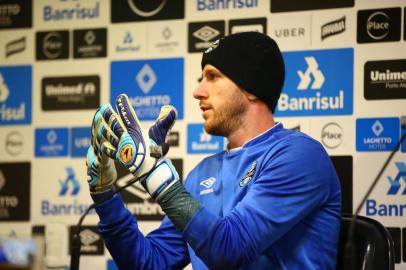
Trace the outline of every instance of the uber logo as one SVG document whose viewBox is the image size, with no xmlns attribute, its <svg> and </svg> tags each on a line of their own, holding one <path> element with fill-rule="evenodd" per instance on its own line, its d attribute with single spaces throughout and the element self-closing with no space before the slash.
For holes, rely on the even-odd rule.
<svg viewBox="0 0 406 270">
<path fill-rule="evenodd" d="M 188 52 L 202 52 L 206 50 L 215 40 L 222 38 L 225 34 L 225 21 L 208 21 L 206 22 L 195 22 L 189 23 L 189 41 Z"/>
<path fill-rule="evenodd" d="M 289 28 L 275 29 L 274 32 L 274 36 L 278 38 L 282 38 L 297 37 L 304 37 L 305 35 L 305 28 L 300 27 L 297 27 L 293 28 Z"/>
<path fill-rule="evenodd" d="M 36 32 L 36 60 L 46 60 L 69 59 L 69 30 L 64 30 L 62 31 Z"/>
<path fill-rule="evenodd" d="M 111 0 L 111 19 L 112 23 L 139 21 L 164 20 L 177 19 L 184 19 L 184 7 L 185 5 L 184 0 L 153 0 L 147 1 L 143 0 L 139 0 L 117 1 Z"/>
<path fill-rule="evenodd" d="M 390 41 L 400 41 L 401 17 L 401 8 L 388 8 L 386 9 L 362 10 L 358 11 L 357 22 L 357 42 L 360 43 L 387 42 Z"/>
</svg>

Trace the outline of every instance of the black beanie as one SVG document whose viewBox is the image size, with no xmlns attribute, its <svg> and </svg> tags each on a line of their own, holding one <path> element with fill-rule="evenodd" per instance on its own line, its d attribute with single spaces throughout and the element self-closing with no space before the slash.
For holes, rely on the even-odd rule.
<svg viewBox="0 0 406 270">
<path fill-rule="evenodd" d="M 253 94 L 266 103 L 273 113 L 282 90 L 285 77 L 285 68 L 283 58 L 278 46 L 274 40 L 267 35 L 257 32 L 242 32 L 240 33 L 232 34 L 214 42 L 203 54 L 201 64 L 202 70 L 206 64 L 213 65 L 240 87 L 245 90 Z"/>
</svg>

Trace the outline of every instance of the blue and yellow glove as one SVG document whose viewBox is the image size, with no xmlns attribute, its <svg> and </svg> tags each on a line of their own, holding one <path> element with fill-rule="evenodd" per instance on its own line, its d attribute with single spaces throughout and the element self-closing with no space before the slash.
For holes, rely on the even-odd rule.
<svg viewBox="0 0 406 270">
<path fill-rule="evenodd" d="M 117 160 L 135 176 L 138 177 L 148 174 L 147 177 L 142 178 L 141 183 L 146 190 L 153 198 L 158 198 L 171 184 L 180 179 L 170 160 L 162 157 L 166 154 L 165 143 L 167 136 L 177 117 L 177 113 L 174 107 L 167 105 L 162 107 L 159 115 L 155 123 L 150 128 L 148 133 L 143 130 L 136 114 L 131 105 L 129 98 L 124 93 L 117 97 L 116 102 L 117 114 L 108 103 L 100 108 L 100 113 L 103 119 L 102 124 L 97 132 L 98 140 L 103 142 L 100 147 L 102 153 Z"/>
<path fill-rule="evenodd" d="M 114 161 L 107 155 L 101 152 L 101 145 L 108 146 L 109 142 L 105 140 L 102 136 L 98 136 L 97 133 L 101 131 L 104 124 L 103 119 L 100 113 L 100 110 L 97 110 L 93 118 L 91 130 L 91 145 L 88 149 L 86 158 L 87 174 L 87 179 L 91 193 L 94 194 L 98 193 L 102 193 L 111 189 L 113 185 L 117 178 L 117 173 L 115 168 Z M 110 144 L 110 150 L 114 149 Z"/>
</svg>

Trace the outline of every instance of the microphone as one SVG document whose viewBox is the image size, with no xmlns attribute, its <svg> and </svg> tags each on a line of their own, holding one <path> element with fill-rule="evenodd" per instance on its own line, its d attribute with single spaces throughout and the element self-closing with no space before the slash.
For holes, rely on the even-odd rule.
<svg viewBox="0 0 406 270">
<path fill-rule="evenodd" d="M 79 220 L 76 226 L 75 232 L 73 235 L 72 240 L 71 251 L 70 270 L 79 270 L 81 243 L 80 233 L 82 224 L 85 218 L 91 210 L 112 198 L 113 197 L 107 197 L 99 201 L 94 203 L 90 205 L 82 215 Z M 159 145 L 150 146 L 150 156 L 156 158 L 155 164 L 151 170 L 140 176 L 136 177 L 132 179 L 126 184 L 113 192 L 113 196 L 118 193 L 137 182 L 142 180 L 149 176 L 155 167 L 158 159 L 166 155 L 169 150 L 169 146 L 165 141 L 163 144 Z"/>
<path fill-rule="evenodd" d="M 345 243 L 344 263 L 345 269 L 351 270 L 355 269 L 355 247 L 353 244 L 353 235 L 354 233 L 356 220 L 364 204 L 374 189 L 386 168 L 393 157 L 398 150 L 406 136 L 406 132 L 402 134 L 398 142 L 388 157 L 377 175 L 363 198 L 356 209 L 355 213 L 352 217 L 348 232 L 346 244 Z M 406 116 L 401 116 L 401 134 L 403 129 L 406 129 Z"/>
</svg>

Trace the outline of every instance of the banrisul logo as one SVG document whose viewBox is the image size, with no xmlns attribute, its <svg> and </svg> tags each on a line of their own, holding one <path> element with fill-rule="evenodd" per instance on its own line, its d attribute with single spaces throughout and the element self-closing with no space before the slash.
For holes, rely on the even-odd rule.
<svg viewBox="0 0 406 270">
<path fill-rule="evenodd" d="M 356 150 L 361 152 L 368 151 L 392 151 L 396 146 L 398 142 L 400 134 L 400 122 L 399 118 L 392 117 L 390 118 L 365 118 L 356 120 Z"/>
<path fill-rule="evenodd" d="M 187 128 L 188 144 L 187 150 L 188 154 L 208 154 L 220 152 L 224 149 L 224 141 L 223 137 L 215 136 L 209 134 L 205 132 L 203 124 L 189 124 Z"/>
<path fill-rule="evenodd" d="M 365 204 L 366 214 L 368 216 L 375 216 L 402 217 L 406 215 L 406 204 L 399 203 L 400 200 L 404 202 L 404 198 L 406 198 L 406 163 L 403 161 L 395 161 L 392 165 L 388 166 L 388 170 L 390 170 L 392 174 L 386 175 L 386 180 L 387 185 L 386 190 L 386 200 L 368 199 Z"/>
<path fill-rule="evenodd" d="M 32 74 L 32 70 L 31 66 L 15 66 L 11 67 L 0 67 L 0 125 L 12 125 L 31 124 L 31 104 Z"/>
<path fill-rule="evenodd" d="M 169 104 L 177 108 L 179 119 L 183 119 L 183 85 L 184 63 L 183 58 L 172 58 L 168 59 L 159 59 L 128 61 L 114 61 L 111 65 L 111 102 L 115 103 L 115 98 L 125 90 L 140 120 L 153 120 L 158 116 L 161 106 Z"/>
<path fill-rule="evenodd" d="M 232 1 L 214 0 L 197 0 L 197 11 L 207 11 L 228 10 L 233 10 L 250 9 L 258 7 L 258 0 L 236 0 Z"/>
<path fill-rule="evenodd" d="M 315 51 L 289 52 L 283 53 L 286 67 L 286 73 L 285 84 L 282 93 L 278 102 L 277 113 L 278 116 L 297 116 L 320 115 L 351 115 L 353 112 L 353 49 L 346 49 L 323 50 Z"/>
<path fill-rule="evenodd" d="M 97 18 L 100 16 L 100 3 L 97 1 L 69 1 L 62 0 L 58 1 L 53 1 L 55 4 L 53 5 L 45 5 L 43 8 L 43 21 L 48 22 L 62 21 L 83 20 L 89 20 Z M 56 3 L 54 2 L 61 2 L 56 4 Z"/>
<path fill-rule="evenodd" d="M 41 200 L 41 216 L 62 216 L 81 215 L 85 212 L 89 205 L 78 202 L 78 196 L 81 190 L 81 183 L 78 178 L 77 173 L 73 168 L 69 166 L 60 171 L 60 175 L 57 179 L 53 179 L 52 186 L 50 186 L 54 195 L 52 200 L 46 199 Z"/>
<path fill-rule="evenodd" d="M 42 129 L 35 129 L 35 157 L 47 157 L 68 156 L 68 128 L 44 128 Z"/>
</svg>

